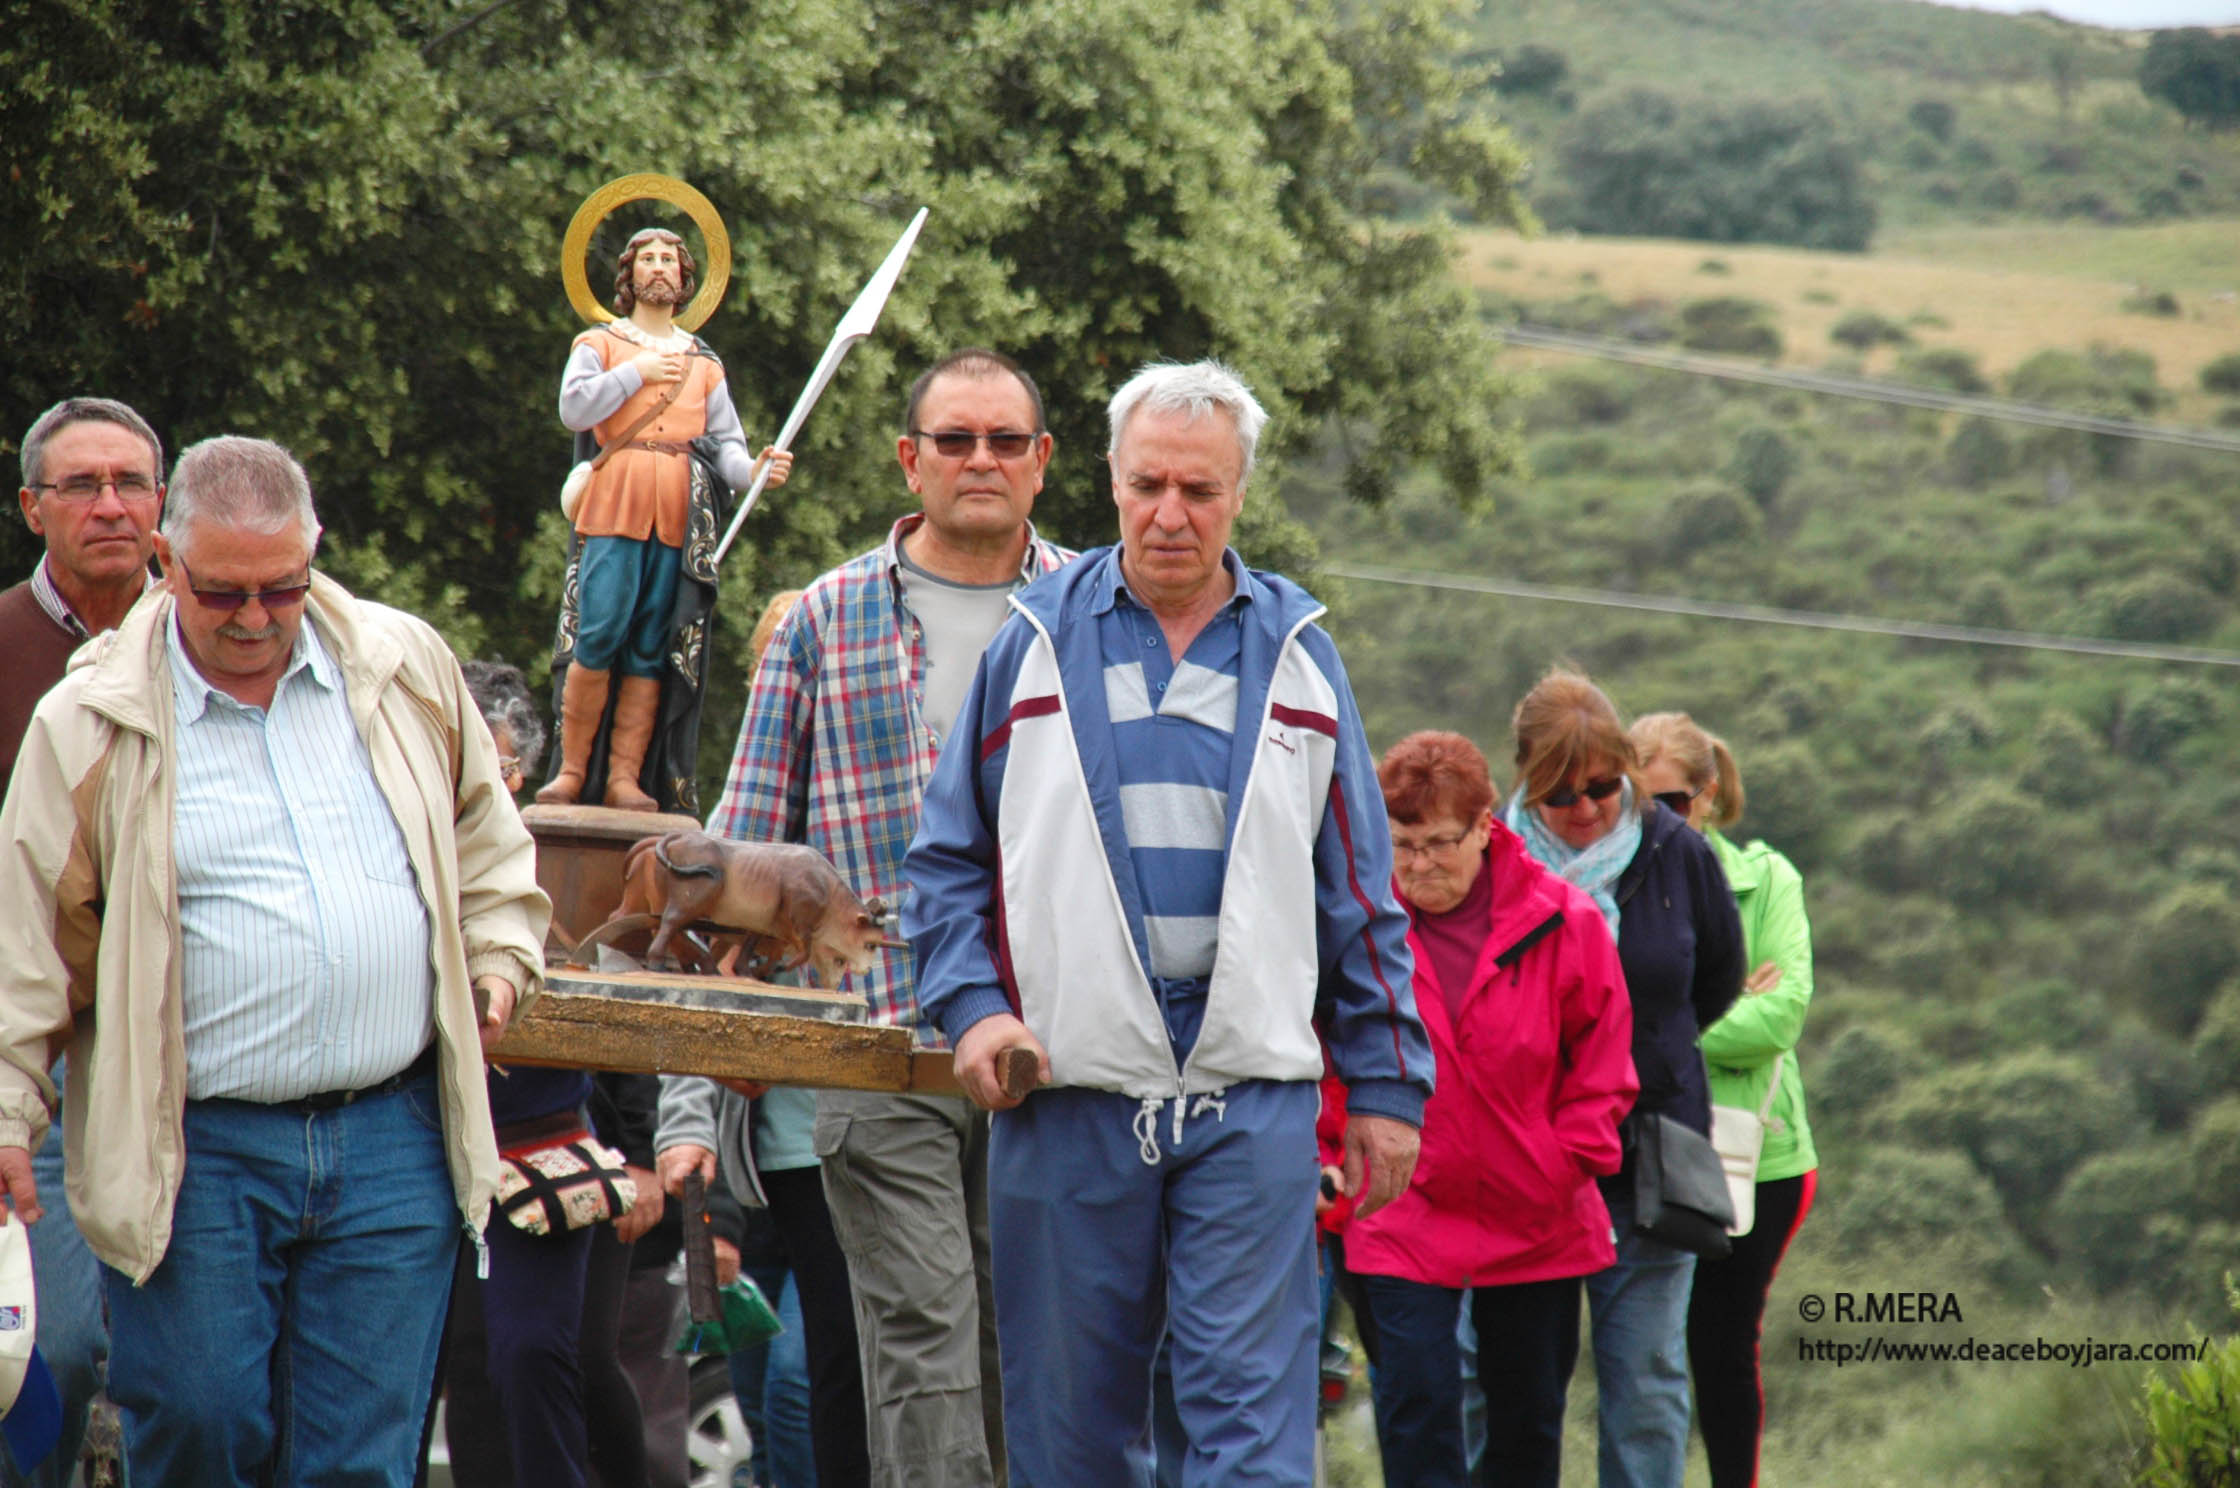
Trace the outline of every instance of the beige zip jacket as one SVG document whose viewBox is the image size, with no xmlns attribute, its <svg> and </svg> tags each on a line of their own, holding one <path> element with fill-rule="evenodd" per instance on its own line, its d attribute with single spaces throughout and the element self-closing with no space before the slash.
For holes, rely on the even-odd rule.
<svg viewBox="0 0 2240 1488">
<path fill-rule="evenodd" d="M 0 817 L 0 1146 L 35 1147 L 48 1127 L 55 1094 L 46 1073 L 56 1053 L 70 1054 L 63 1122 L 70 1208 L 92 1251 L 105 1262 L 143 1283 L 165 1255 L 182 1168 L 186 1071 L 179 976 L 180 930 L 172 849 L 174 712 L 165 638 L 174 601 L 158 586 L 114 630 L 87 643 L 34 713 Z M 480 1239 L 499 1171 L 470 988 L 473 976 L 495 972 L 518 987 L 517 1013 L 541 990 L 542 946 L 551 906 L 535 879 L 533 843 L 499 777 L 495 749 L 449 649 L 428 625 L 397 610 L 354 599 L 330 579 L 314 575 L 307 616 L 342 670 L 352 713 L 406 842 L 431 925 L 440 1085 L 451 1177 L 464 1220 Z"/>
</svg>

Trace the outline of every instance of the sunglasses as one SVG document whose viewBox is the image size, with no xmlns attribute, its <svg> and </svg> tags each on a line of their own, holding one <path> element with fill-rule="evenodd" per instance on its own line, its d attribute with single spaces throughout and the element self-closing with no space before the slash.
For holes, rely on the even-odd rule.
<svg viewBox="0 0 2240 1488">
<path fill-rule="evenodd" d="M 291 606 L 301 602 L 311 586 L 308 577 L 301 583 L 253 591 L 204 589 L 195 584 L 191 572 L 175 553 L 173 558 L 186 578 L 189 589 L 203 607 L 223 612 L 237 611 L 253 599 L 268 610 Z"/>
<path fill-rule="evenodd" d="M 1038 436 L 1032 433 L 1010 431 L 984 434 L 951 430 L 937 431 L 911 430 L 912 438 L 930 439 L 938 453 L 945 457 L 958 458 L 970 456 L 979 442 L 985 441 L 991 455 L 998 459 L 1012 459 L 1025 455 L 1032 447 Z"/>
<path fill-rule="evenodd" d="M 1692 803 L 1701 793 L 1704 787 L 1699 787 L 1693 790 L 1674 790 L 1654 793 L 1653 799 L 1678 815 L 1686 816 L 1691 808 Z"/>
<path fill-rule="evenodd" d="M 1576 805 L 1582 796 L 1591 801 L 1601 802 L 1623 790 L 1624 780 L 1621 776 L 1590 781 L 1578 790 L 1565 786 L 1542 797 L 1537 804 L 1561 809 Z"/>
</svg>

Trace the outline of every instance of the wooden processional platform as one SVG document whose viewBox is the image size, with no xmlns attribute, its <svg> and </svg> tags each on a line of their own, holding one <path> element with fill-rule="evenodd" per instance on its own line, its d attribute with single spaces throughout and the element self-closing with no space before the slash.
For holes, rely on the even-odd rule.
<svg viewBox="0 0 2240 1488">
<path fill-rule="evenodd" d="M 537 843 L 538 880 L 555 905 L 545 990 L 513 1024 L 490 1054 L 495 1063 L 541 1064 L 615 1071 L 703 1075 L 775 1084 L 961 1096 L 949 1052 L 919 1050 L 910 1030 L 867 1023 L 863 998 L 855 994 L 779 986 L 745 977 L 670 973 L 569 964 L 576 947 L 613 914 L 621 898 L 623 860 L 632 844 L 646 836 L 700 827 L 692 818 L 598 807 L 538 805 L 521 812 Z M 617 949 L 642 949 L 643 930 L 616 939 Z"/>
</svg>

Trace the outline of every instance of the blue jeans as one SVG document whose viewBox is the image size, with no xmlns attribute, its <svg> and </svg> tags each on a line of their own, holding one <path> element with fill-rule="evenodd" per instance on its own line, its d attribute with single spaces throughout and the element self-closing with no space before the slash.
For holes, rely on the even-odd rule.
<svg viewBox="0 0 2240 1488">
<path fill-rule="evenodd" d="M 730 1353 L 727 1362 L 734 1395 L 753 1438 L 753 1479 L 758 1488 L 815 1488 L 817 1480 L 812 1450 L 808 1361 L 799 1290 L 784 1267 L 751 1267 L 749 1273 L 776 1310 L 784 1330 L 765 1343 Z"/>
<path fill-rule="evenodd" d="M 1603 1185 L 1617 1239 L 1617 1262 L 1586 1278 L 1599 1402 L 1599 1488 L 1681 1488 L 1686 1459 L 1690 1414 L 1686 1356 L 1686 1322 L 1696 1256 L 1634 1233 L 1631 1194 L 1608 1182 Z"/>
<path fill-rule="evenodd" d="M 112 1336 L 110 1394 L 123 1413 L 132 1477 L 171 1488 L 261 1485 L 411 1485 L 463 1220 L 448 1176 L 435 1078 L 429 1075 L 393 1092 L 320 1113 L 231 1101 L 190 1101 L 185 1111 L 183 1176 L 164 1257 L 144 1285 L 104 1266 Z"/>
<path fill-rule="evenodd" d="M 35 1488 L 65 1488 L 74 1473 L 91 1403 L 101 1394 L 109 1349 L 108 1330 L 103 1310 L 101 1267 L 87 1247 L 71 1213 L 66 1192 L 62 1134 L 57 1125 L 32 1158 L 33 1174 L 45 1213 L 29 1230 L 34 1264 L 38 1346 L 52 1373 L 62 1402 L 62 1430 L 52 1455 L 29 1476 L 19 1475 L 5 1453 L 0 1453 L 0 1483 L 12 1488 L 29 1482 Z M 58 1090 L 66 1079 L 65 1060 L 57 1060 L 51 1073 Z"/>
</svg>

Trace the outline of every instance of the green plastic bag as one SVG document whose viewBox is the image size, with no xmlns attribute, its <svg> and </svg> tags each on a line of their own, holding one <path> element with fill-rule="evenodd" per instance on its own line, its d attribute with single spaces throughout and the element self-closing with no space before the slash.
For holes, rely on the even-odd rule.
<svg viewBox="0 0 2240 1488">
<path fill-rule="evenodd" d="M 726 1354 L 764 1343 L 785 1330 L 773 1307 L 751 1278 L 743 1273 L 718 1292 L 722 1305 L 722 1318 L 704 1323 L 689 1320 L 675 1347 L 677 1353 L 688 1355 L 709 1355 Z"/>
</svg>

